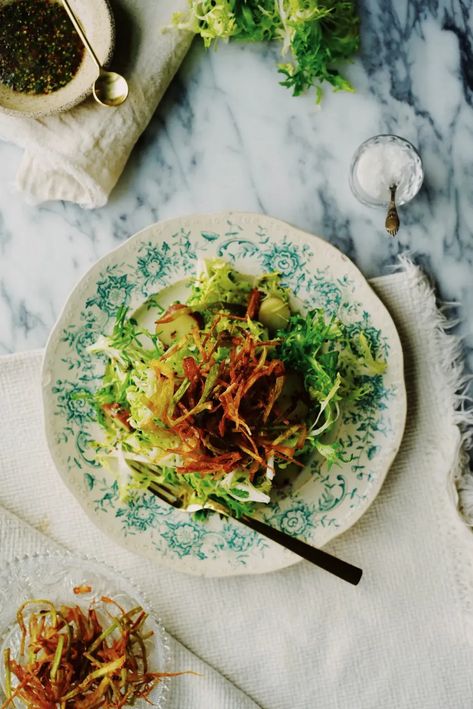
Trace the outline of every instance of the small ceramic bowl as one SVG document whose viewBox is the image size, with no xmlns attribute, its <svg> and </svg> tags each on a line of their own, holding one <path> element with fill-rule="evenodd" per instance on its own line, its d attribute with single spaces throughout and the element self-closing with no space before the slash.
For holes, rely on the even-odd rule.
<svg viewBox="0 0 473 709">
<path fill-rule="evenodd" d="M 98 74 L 96 66 L 84 48 L 84 55 L 78 70 L 70 82 L 63 87 L 49 94 L 33 94 L 17 92 L 8 87 L 0 82 L 0 111 L 15 115 L 37 117 L 68 110 L 85 99 L 91 92 L 92 86 Z M 82 25 L 100 62 L 105 65 L 112 57 L 115 35 L 115 25 L 113 16 L 107 0 L 70 0 L 70 4 Z M 0 7 L 9 4 L 19 0 L 0 0 Z"/>
</svg>

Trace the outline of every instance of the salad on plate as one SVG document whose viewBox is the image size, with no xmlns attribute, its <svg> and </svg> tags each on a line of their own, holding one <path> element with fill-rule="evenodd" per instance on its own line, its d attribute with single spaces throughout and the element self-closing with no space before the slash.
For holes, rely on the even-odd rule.
<svg viewBox="0 0 473 709">
<path fill-rule="evenodd" d="M 324 457 L 330 466 L 344 461 L 343 447 L 335 434 L 345 407 L 368 396 L 387 366 L 367 332 L 319 309 L 306 312 L 285 286 L 280 273 L 267 273 L 257 277 L 244 275 L 222 260 L 212 259 L 192 282 L 188 299 L 160 308 L 158 298 L 150 298 L 149 307 L 157 308 L 154 329 L 142 326 L 134 315 L 120 308 L 111 334 L 102 337 L 88 349 L 107 361 L 102 381 L 93 398 L 102 435 L 95 443 L 95 457 L 117 480 L 122 499 L 156 482 L 181 499 L 185 508 L 197 513 L 210 499 L 226 505 L 234 516 L 253 513 L 256 504 L 269 504 L 271 489 L 290 471 L 301 470 L 314 454 Z"/>
</svg>

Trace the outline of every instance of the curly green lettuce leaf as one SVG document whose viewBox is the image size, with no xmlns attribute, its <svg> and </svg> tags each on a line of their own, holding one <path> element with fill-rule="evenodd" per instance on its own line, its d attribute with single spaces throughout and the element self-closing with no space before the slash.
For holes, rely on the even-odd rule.
<svg viewBox="0 0 473 709">
<path fill-rule="evenodd" d="M 386 368 L 385 360 L 377 356 L 364 332 L 352 332 L 335 316 L 327 317 L 322 309 L 316 309 L 304 316 L 300 314 L 291 315 L 287 328 L 276 333 L 280 341 L 277 354 L 287 366 L 302 376 L 305 390 L 317 408 L 317 415 L 310 428 L 306 448 L 315 448 L 331 466 L 341 455 L 340 446 L 335 442 L 325 442 L 323 437 L 334 429 L 341 413 L 341 402 L 347 404 L 351 401 L 363 399 L 371 393 L 374 385 L 372 380 L 383 373 Z"/>
<path fill-rule="evenodd" d="M 321 102 L 324 82 L 330 84 L 335 91 L 354 91 L 353 86 L 340 72 L 337 67 L 352 58 L 359 49 L 359 21 L 355 2 L 351 0 L 339 0 L 335 2 L 328 0 L 286 0 L 281 4 L 288 7 L 284 21 L 284 47 L 290 54 L 290 61 L 279 64 L 279 70 L 285 77 L 281 84 L 292 90 L 294 96 L 303 94 L 312 86 L 316 87 L 317 102 Z"/>
<path fill-rule="evenodd" d="M 252 287 L 251 279 L 239 275 L 226 261 L 217 258 L 204 261 L 204 270 L 195 280 L 192 286 L 192 293 L 186 303 L 195 310 L 202 311 L 213 306 L 219 306 L 227 304 L 246 306 Z"/>
</svg>

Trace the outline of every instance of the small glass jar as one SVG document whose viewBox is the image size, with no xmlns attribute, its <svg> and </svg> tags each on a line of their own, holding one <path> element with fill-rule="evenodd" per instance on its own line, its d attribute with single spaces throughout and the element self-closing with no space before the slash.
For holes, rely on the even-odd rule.
<svg viewBox="0 0 473 709">
<path fill-rule="evenodd" d="M 424 175 L 421 158 L 413 145 L 408 141 L 396 135 L 384 134 L 372 137 L 361 144 L 354 154 L 350 169 L 350 186 L 355 197 L 363 204 L 373 207 L 386 207 L 390 200 L 390 190 L 392 186 L 396 186 L 396 203 L 401 206 L 413 199 L 420 189 Z"/>
</svg>

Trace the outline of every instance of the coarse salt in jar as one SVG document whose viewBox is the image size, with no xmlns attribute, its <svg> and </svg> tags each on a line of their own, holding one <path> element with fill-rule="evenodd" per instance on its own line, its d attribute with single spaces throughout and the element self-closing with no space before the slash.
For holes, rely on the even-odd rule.
<svg viewBox="0 0 473 709">
<path fill-rule="evenodd" d="M 410 142 L 396 135 L 383 134 L 375 136 L 361 144 L 352 158 L 350 173 L 350 185 L 353 193 L 358 200 L 364 204 L 374 207 L 386 207 L 390 200 L 390 189 L 396 185 L 396 203 L 401 206 L 412 200 L 418 192 L 423 182 L 423 169 L 421 159 L 417 151 Z"/>
</svg>

